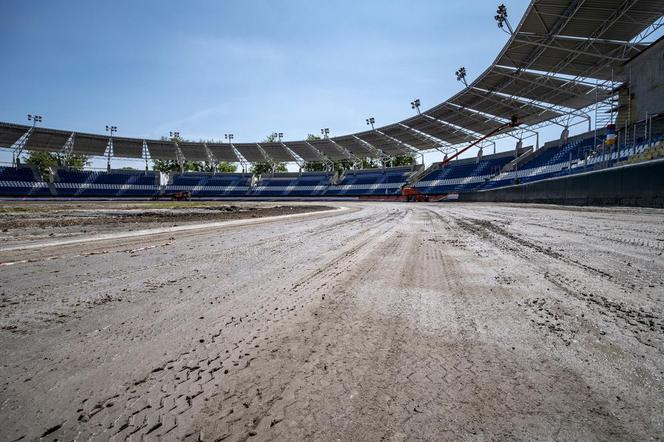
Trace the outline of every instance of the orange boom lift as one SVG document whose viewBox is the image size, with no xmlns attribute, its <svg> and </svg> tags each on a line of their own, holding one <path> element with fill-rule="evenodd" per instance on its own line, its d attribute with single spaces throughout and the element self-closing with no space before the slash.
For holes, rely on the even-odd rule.
<svg viewBox="0 0 664 442">
<path fill-rule="evenodd" d="M 490 137 L 508 128 L 516 127 L 519 125 L 517 116 L 512 116 L 510 122 L 502 124 L 487 134 L 473 142 L 464 148 L 458 151 L 453 155 L 443 161 L 440 167 L 444 167 L 461 154 Z M 414 201 L 419 202 L 424 201 L 428 201 L 427 195 L 422 195 L 418 190 L 410 186 L 404 186 L 402 189 L 402 196 L 406 197 L 406 201 Z"/>
</svg>

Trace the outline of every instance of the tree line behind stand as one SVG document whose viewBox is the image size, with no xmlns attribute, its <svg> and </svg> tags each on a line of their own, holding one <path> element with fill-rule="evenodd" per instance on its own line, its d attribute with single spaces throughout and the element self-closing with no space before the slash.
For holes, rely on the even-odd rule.
<svg viewBox="0 0 664 442">
<path fill-rule="evenodd" d="M 59 167 L 67 167 L 72 169 L 81 170 L 90 164 L 88 156 L 77 154 L 67 156 L 63 153 L 55 153 L 40 151 L 29 151 L 23 162 L 37 167 L 42 177 L 46 178 L 50 174 L 50 170 Z M 153 170 L 166 173 L 182 171 L 193 172 L 213 172 L 232 173 L 237 171 L 237 165 L 230 162 L 217 162 L 213 164 L 208 161 L 185 161 L 181 166 L 176 160 L 162 160 L 154 159 L 153 164 Z M 340 172 L 351 169 L 356 166 L 356 162 L 349 160 L 330 160 L 323 162 L 306 162 L 301 169 L 308 172 L 316 172 L 331 171 Z M 413 158 L 408 155 L 398 155 L 385 160 L 363 159 L 360 165 L 361 169 L 373 169 L 388 166 L 392 167 L 413 165 Z M 287 172 L 286 163 L 259 162 L 252 165 L 250 172 L 256 175 L 269 174 L 273 172 Z M 265 138 L 264 142 L 274 142 L 278 140 L 276 134 L 272 134 Z M 166 140 L 182 142 L 187 141 L 182 138 L 170 138 L 162 137 L 161 140 Z M 319 136 L 308 134 L 307 141 L 320 140 Z M 124 167 L 119 170 L 139 170 L 131 167 Z M 207 142 L 218 142 L 213 140 L 207 140 Z"/>
<path fill-rule="evenodd" d="M 67 167 L 71 169 L 82 170 L 85 166 L 89 165 L 89 158 L 85 155 L 73 154 L 68 156 L 63 153 L 54 153 L 42 151 L 28 151 L 27 155 L 23 161 L 27 164 L 36 167 L 40 175 L 43 179 L 47 179 L 51 172 L 51 170 L 60 167 Z"/>
<path fill-rule="evenodd" d="M 330 160 L 323 162 L 306 162 L 301 169 L 307 172 L 322 172 L 327 171 L 340 172 L 351 169 L 357 164 L 350 160 Z M 389 166 L 393 167 L 411 165 L 415 162 L 409 154 L 395 156 L 385 160 L 363 159 L 360 165 L 362 169 L 374 169 Z M 250 173 L 257 175 L 263 175 L 288 171 L 286 163 L 282 162 L 271 163 L 267 162 L 252 163 Z M 213 165 L 206 161 L 185 161 L 182 167 L 184 171 L 207 172 L 213 172 Z M 181 170 L 178 162 L 173 160 L 154 160 L 153 170 L 164 172 L 176 172 Z M 216 163 L 216 172 L 236 172 L 238 167 L 234 164 L 227 162 Z M 262 142 L 274 142 L 279 141 L 277 133 L 271 133 Z M 321 140 L 318 135 L 308 134 L 306 140 L 310 141 Z M 168 140 L 182 142 L 187 141 L 181 138 L 168 138 L 162 137 L 162 140 Z M 200 142 L 217 143 L 221 141 L 207 140 Z"/>
</svg>

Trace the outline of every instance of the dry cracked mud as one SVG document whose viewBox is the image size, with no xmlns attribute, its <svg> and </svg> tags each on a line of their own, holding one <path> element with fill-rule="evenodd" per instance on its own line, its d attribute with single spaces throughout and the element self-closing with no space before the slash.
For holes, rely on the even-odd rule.
<svg viewBox="0 0 664 442">
<path fill-rule="evenodd" d="M 664 438 L 664 211 L 655 209 L 599 208 L 473 204 L 344 203 L 344 209 L 189 230 L 24 249 L 0 250 L 0 344 L 2 348 L 0 399 L 0 440 L 45 440 L 501 440 L 639 440 Z"/>
</svg>

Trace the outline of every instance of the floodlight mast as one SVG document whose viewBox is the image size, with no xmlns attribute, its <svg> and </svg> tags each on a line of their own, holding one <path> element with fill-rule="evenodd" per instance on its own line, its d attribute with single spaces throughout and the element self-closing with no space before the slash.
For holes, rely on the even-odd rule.
<svg viewBox="0 0 664 442">
<path fill-rule="evenodd" d="M 325 140 L 329 138 L 330 129 L 328 128 L 322 128 L 321 130 L 321 134 Z"/>
<path fill-rule="evenodd" d="M 110 134 L 107 151 L 107 171 L 110 172 L 111 168 L 111 157 L 113 153 L 113 139 L 114 133 L 116 133 L 118 128 L 116 127 L 118 126 L 110 125 L 106 125 L 105 128 L 106 132 L 109 132 Z"/>
<path fill-rule="evenodd" d="M 32 133 L 37 124 L 38 123 L 42 122 L 43 117 L 39 115 L 28 114 L 27 119 L 32 122 L 32 126 L 12 145 L 12 165 L 17 167 L 20 163 L 20 156 L 24 148 L 27 144 Z"/>
<path fill-rule="evenodd" d="M 176 158 L 178 163 L 180 167 L 180 172 L 184 174 L 184 167 L 185 159 L 183 154 L 179 146 L 179 141 L 181 140 L 179 131 L 171 131 L 169 133 L 174 145 L 176 153 Z"/>
<path fill-rule="evenodd" d="M 32 121 L 32 126 L 17 140 L 11 145 L 12 151 L 12 166 L 17 167 L 21 162 L 20 158 L 24 148 L 28 143 L 37 123 L 41 123 L 42 119 L 42 115 L 36 115 L 28 114 L 28 121 Z"/>
<path fill-rule="evenodd" d="M 32 127 L 35 127 L 37 123 L 43 122 L 42 121 L 43 117 L 39 115 L 35 115 L 29 114 L 27 116 L 28 121 L 32 121 Z"/>
<path fill-rule="evenodd" d="M 375 118 L 374 117 L 370 117 L 366 119 L 366 124 L 371 126 L 372 130 L 375 130 L 374 126 L 375 122 Z"/>
<path fill-rule="evenodd" d="M 508 15 L 506 5 L 502 4 L 498 6 L 494 19 L 497 23 L 498 27 L 505 32 L 513 36 L 514 32 L 513 29 L 508 19 Z M 504 26 L 506 26 L 509 32 L 505 31 Z"/>
<path fill-rule="evenodd" d="M 411 104 L 411 108 L 417 111 L 418 115 L 421 115 L 420 108 L 421 103 L 419 98 L 414 100 L 409 104 Z"/>
<path fill-rule="evenodd" d="M 466 71 L 465 67 L 460 67 L 455 73 L 457 81 L 461 81 L 467 88 L 468 84 L 466 80 Z"/>
<path fill-rule="evenodd" d="M 230 133 L 226 133 L 228 134 L 224 134 L 224 138 L 228 141 L 229 145 L 242 166 L 243 173 L 246 173 L 247 169 L 247 162 L 241 154 L 234 146 L 233 144 L 234 134 Z"/>
</svg>

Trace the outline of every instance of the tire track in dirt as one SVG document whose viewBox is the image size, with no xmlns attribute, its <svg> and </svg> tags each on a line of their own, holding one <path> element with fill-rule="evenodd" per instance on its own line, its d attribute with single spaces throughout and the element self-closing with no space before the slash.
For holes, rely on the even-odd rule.
<svg viewBox="0 0 664 442">
<path fill-rule="evenodd" d="M 580 285 L 577 281 L 565 277 L 566 272 L 562 269 L 554 270 L 545 260 L 552 260 L 580 269 L 600 278 L 606 279 L 624 289 L 628 289 L 632 286 L 618 281 L 610 274 L 582 263 L 575 259 L 565 256 L 542 245 L 537 244 L 522 237 L 518 237 L 487 220 L 470 219 L 454 216 L 455 220 L 459 227 L 485 240 L 489 240 L 496 246 L 519 256 L 531 266 L 535 266 L 544 278 L 562 290 L 585 304 L 591 309 L 598 309 L 607 317 L 614 321 L 620 321 L 618 328 L 624 333 L 629 330 L 629 336 L 648 346 L 655 346 L 660 350 L 664 350 L 664 340 L 660 334 L 664 329 L 664 319 L 661 312 L 649 310 L 622 302 L 613 301 Z M 558 319 L 552 314 L 556 322 L 546 324 L 550 331 L 562 337 L 564 330 L 560 329 Z M 564 340 L 568 345 L 574 337 L 573 333 Z M 543 263 L 540 257 L 546 258 Z"/>
<path fill-rule="evenodd" d="M 123 394 L 116 394 L 92 404 L 83 403 L 79 409 L 79 414 L 74 426 L 67 420 L 49 434 L 59 435 L 76 434 L 80 437 L 89 437 L 102 434 L 115 440 L 141 435 L 170 436 L 176 432 L 180 438 L 191 436 L 179 430 L 186 427 L 186 423 L 205 402 L 218 395 L 217 391 L 223 379 L 232 373 L 250 367 L 256 357 L 252 354 L 260 341 L 258 334 L 266 335 L 269 327 L 247 330 L 241 334 L 254 337 L 239 340 L 229 349 L 212 357 L 203 355 L 196 351 L 183 353 L 154 368 L 145 377 L 132 381 Z M 290 313 L 300 308 L 299 303 L 311 301 L 305 295 L 297 296 L 318 282 L 323 286 L 347 269 L 353 261 L 353 256 L 363 251 L 369 244 L 388 232 L 392 228 L 389 224 L 400 216 L 397 212 L 376 218 L 374 224 L 359 231 L 348 238 L 350 247 L 340 250 L 337 256 L 315 271 L 301 279 L 285 291 L 294 294 L 289 301 L 293 303 L 292 307 L 280 309 L 270 321 L 278 323 L 286 319 Z M 257 321 L 243 316 L 218 325 L 219 331 L 211 335 L 207 342 L 214 345 L 228 327 L 235 327 Z"/>
</svg>

